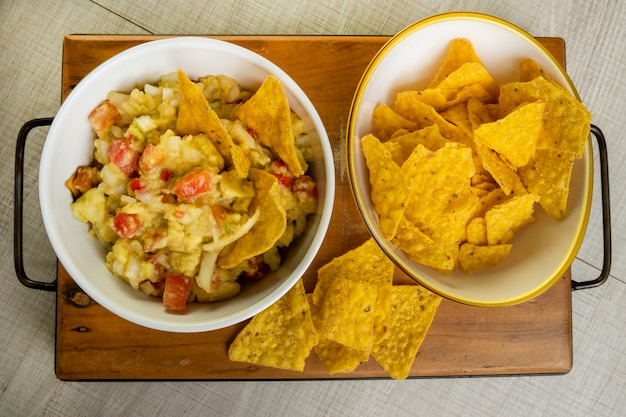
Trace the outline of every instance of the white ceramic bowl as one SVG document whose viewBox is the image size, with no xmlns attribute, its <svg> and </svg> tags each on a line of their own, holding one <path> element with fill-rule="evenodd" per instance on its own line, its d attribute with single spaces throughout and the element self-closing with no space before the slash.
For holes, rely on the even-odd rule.
<svg viewBox="0 0 626 417">
<path fill-rule="evenodd" d="M 460 37 L 469 39 L 485 66 L 499 83 L 519 80 L 519 61 L 527 56 L 538 62 L 550 76 L 578 98 L 577 92 L 566 73 L 553 56 L 536 40 L 518 27 L 494 17 L 471 13 L 452 13 L 432 17 L 409 26 L 393 37 L 376 55 L 364 73 L 353 99 L 347 135 L 347 152 L 349 177 L 359 210 L 368 228 L 381 247 L 401 270 L 418 282 L 445 297 L 467 304 L 479 306 L 504 306 L 519 303 L 539 295 L 559 279 L 571 264 L 582 242 L 586 228 L 590 209 L 593 178 L 593 162 L 590 139 L 585 148 L 582 159 L 575 162 L 570 185 L 567 217 L 561 222 L 552 221 L 540 208 L 535 210 L 537 222 L 518 232 L 513 241 L 513 248 L 508 258 L 495 268 L 478 271 L 468 276 L 461 272 L 445 275 L 412 261 L 382 236 L 376 215 L 370 197 L 369 173 L 361 149 L 359 139 L 372 131 L 372 110 L 381 102 L 392 105 L 398 92 L 411 89 L 423 89 L 432 80 L 448 51 L 450 40 Z"/>
<path fill-rule="evenodd" d="M 218 329 L 246 320 L 273 303 L 289 290 L 308 268 L 321 245 L 329 223 L 333 205 L 335 181 L 332 152 L 325 128 L 315 108 L 301 88 L 279 67 L 257 54 L 242 47 L 227 42 L 206 38 L 183 37 L 154 41 L 139 45 L 112 57 L 88 74 L 74 89 L 62 105 L 54 119 L 44 146 L 40 165 L 39 186 L 41 210 L 46 231 L 57 256 L 70 275 L 86 293 L 105 308 L 129 321 L 149 328 L 174 332 L 197 332 Z M 73 218 L 70 208 L 72 198 L 64 183 L 78 166 L 91 163 L 93 148 L 93 136 L 87 117 L 90 111 L 102 101 L 110 90 L 129 91 L 135 86 L 156 81 L 161 75 L 175 71 L 180 66 L 192 79 L 203 75 L 224 74 L 232 77 L 245 87 L 256 89 L 269 73 L 279 78 L 284 88 L 291 107 L 301 117 L 310 136 L 315 156 L 309 170 L 318 183 L 319 206 L 316 214 L 312 216 L 305 234 L 295 242 L 279 270 L 252 285 L 246 285 L 238 296 L 228 301 L 211 304 L 191 304 L 184 315 L 167 313 L 159 299 L 145 296 L 111 274 L 104 264 L 105 252 L 99 243 L 87 235 L 87 227 Z"/>
</svg>

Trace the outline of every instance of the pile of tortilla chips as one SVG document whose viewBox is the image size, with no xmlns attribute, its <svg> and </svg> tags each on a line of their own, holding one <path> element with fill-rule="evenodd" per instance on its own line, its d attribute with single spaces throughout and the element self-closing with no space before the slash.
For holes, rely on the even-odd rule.
<svg viewBox="0 0 626 417">
<path fill-rule="evenodd" d="M 236 337 L 229 347 L 229 359 L 296 371 L 304 371 L 306 359 L 312 349 L 330 374 L 352 371 L 372 355 L 381 367 L 394 379 L 403 379 L 407 377 L 418 351 L 435 316 L 442 298 L 418 285 L 393 285 L 394 265 L 371 238 L 360 246 L 334 259 L 318 270 L 318 281 L 312 294 L 306 294 L 301 281 L 280 300 L 253 318 Z"/>
<path fill-rule="evenodd" d="M 574 160 L 581 157 L 589 134 L 591 115 L 579 101 L 550 78 L 534 60 L 526 59 L 520 63 L 520 81 L 499 85 L 482 64 L 469 41 L 460 38 L 452 40 L 447 56 L 432 82 L 424 90 L 399 92 L 393 105 L 381 104 L 374 109 L 372 132 L 361 139 L 362 150 L 370 173 L 371 195 L 383 235 L 414 260 L 448 275 L 459 268 L 467 273 L 499 264 L 510 252 L 512 238 L 518 230 L 534 221 L 534 206 L 537 202 L 552 219 L 560 220 L 566 217 L 570 178 Z"/>
</svg>

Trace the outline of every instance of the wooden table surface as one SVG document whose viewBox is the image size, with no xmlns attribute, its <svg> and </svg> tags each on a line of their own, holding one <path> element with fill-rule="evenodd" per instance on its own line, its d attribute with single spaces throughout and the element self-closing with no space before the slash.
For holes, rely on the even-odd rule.
<svg viewBox="0 0 626 417">
<path fill-rule="evenodd" d="M 83 295 L 80 289 L 59 263 L 56 322 L 56 376 L 63 380 L 188 379 L 231 380 L 264 379 L 387 378 L 386 374 L 373 359 L 361 365 L 353 373 L 329 376 L 313 352 L 309 357 L 304 373 L 285 371 L 232 362 L 227 359 L 227 345 L 245 323 L 217 331 L 192 334 L 175 334 L 146 329 L 119 318 Z M 537 298 L 516 306 L 494 309 L 467 306 L 447 300 L 442 302 L 434 322 L 417 356 L 410 373 L 411 377 L 433 376 L 567 373 L 572 367 L 572 331 L 571 278 L 569 270 L 552 288 Z M 384 37 L 342 37 L 328 36 L 280 37 L 239 36 L 222 38 L 253 50 L 275 62 L 294 78 L 316 106 L 327 129 L 336 159 L 337 194 L 329 232 L 317 257 L 304 277 L 305 285 L 309 291 L 314 287 L 317 267 L 366 240 L 369 236 L 353 201 L 346 174 L 343 143 L 351 99 L 361 75 L 372 57 L 388 38 Z M 62 97 L 67 95 L 80 79 L 98 64 L 121 50 L 158 37 L 98 36 L 75 35 L 64 38 Z M 538 38 L 564 65 L 564 41 L 559 38 Z M 397 270 L 396 282 L 405 282 L 409 279 Z M 316 66 L 308 65 L 314 59 Z"/>
</svg>

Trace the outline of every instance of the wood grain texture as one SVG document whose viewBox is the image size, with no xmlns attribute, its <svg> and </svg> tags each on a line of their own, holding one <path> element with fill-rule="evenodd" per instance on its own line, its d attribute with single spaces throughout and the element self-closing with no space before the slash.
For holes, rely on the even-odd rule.
<svg viewBox="0 0 626 417">
<path fill-rule="evenodd" d="M 56 345 L 56 374 L 58 378 L 70 380 L 151 379 L 314 379 L 337 378 L 387 378 L 386 374 L 373 359 L 361 365 L 352 373 L 329 376 L 314 354 L 310 355 L 304 374 L 230 362 L 226 354 L 228 344 L 244 323 L 217 331 L 193 334 L 174 334 L 146 329 L 119 318 L 85 296 L 60 264 L 58 274 Z M 437 376 L 566 373 L 572 368 L 572 311 L 569 272 L 549 290 L 535 299 L 517 306 L 495 309 L 471 307 L 444 300 L 409 374 L 413 377 Z M 369 235 L 357 212 L 345 173 L 343 141 L 352 95 L 369 61 L 388 38 L 384 37 L 276 36 L 263 37 L 233 36 L 221 38 L 256 51 L 279 65 L 302 87 L 318 110 L 327 129 L 336 159 L 337 188 L 331 225 L 321 250 L 304 277 L 306 288 L 311 290 L 315 282 L 317 267 L 363 242 Z M 66 97 L 77 82 L 102 61 L 129 47 L 158 37 L 76 36 L 66 36 L 63 48 L 62 96 Z M 560 62 L 565 63 L 565 42 L 559 38 L 539 38 Z M 395 281 L 405 282 L 409 279 L 398 271 Z"/>
</svg>

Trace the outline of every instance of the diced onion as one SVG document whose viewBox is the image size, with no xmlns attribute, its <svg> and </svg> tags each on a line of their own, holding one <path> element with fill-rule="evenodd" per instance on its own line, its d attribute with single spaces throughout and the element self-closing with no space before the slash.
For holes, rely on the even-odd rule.
<svg viewBox="0 0 626 417">
<path fill-rule="evenodd" d="M 236 122 L 232 124 L 231 131 L 231 135 L 237 142 L 245 148 L 250 149 L 254 149 L 256 146 L 256 144 L 253 137 L 252 137 L 241 123 Z"/>
<path fill-rule="evenodd" d="M 203 245 L 203 250 L 210 252 L 219 252 L 223 248 L 228 245 L 234 242 L 247 233 L 248 233 L 260 217 L 260 211 L 258 207 L 253 216 L 248 219 L 236 232 L 230 235 L 223 237 L 218 241 L 216 241 Z"/>
<path fill-rule="evenodd" d="M 212 279 L 215 269 L 218 253 L 216 252 L 212 252 L 204 251 L 202 254 L 200 266 L 198 275 L 196 277 L 196 282 L 198 286 L 208 293 L 212 292 L 211 291 L 211 283 Z"/>
<path fill-rule="evenodd" d="M 153 85 L 149 84 L 146 83 L 144 86 L 144 92 L 148 94 L 153 96 L 157 96 L 160 95 L 160 89 L 157 87 Z"/>
</svg>

